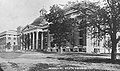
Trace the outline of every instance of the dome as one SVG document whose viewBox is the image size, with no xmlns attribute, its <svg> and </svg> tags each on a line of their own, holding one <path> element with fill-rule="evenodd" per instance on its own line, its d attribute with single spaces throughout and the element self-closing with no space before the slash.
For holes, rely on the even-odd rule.
<svg viewBox="0 0 120 71">
<path fill-rule="evenodd" d="M 40 12 L 44 12 L 47 13 L 47 12 L 43 7 L 40 11 Z"/>
<path fill-rule="evenodd" d="M 30 25 L 40 26 L 44 25 L 48 23 L 45 18 L 45 15 L 47 12 L 43 7 L 40 11 L 40 16 L 34 20 L 34 22 Z"/>
<path fill-rule="evenodd" d="M 45 16 L 45 15 L 47 12 L 43 7 L 40 11 L 40 16 Z"/>
<path fill-rule="evenodd" d="M 41 17 L 36 18 L 32 24 L 30 25 L 41 26 L 39 25 L 44 25 L 48 23 L 44 17 L 43 16 L 39 16 Z"/>
</svg>

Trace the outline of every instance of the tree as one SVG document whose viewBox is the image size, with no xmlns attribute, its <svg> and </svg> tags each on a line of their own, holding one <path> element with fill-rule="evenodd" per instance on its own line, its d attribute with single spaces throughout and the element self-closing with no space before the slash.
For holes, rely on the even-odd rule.
<svg viewBox="0 0 120 71">
<path fill-rule="evenodd" d="M 112 44 L 112 47 L 111 58 L 113 61 L 116 60 L 116 50 L 117 44 L 120 39 L 120 37 L 117 37 L 117 32 L 119 32 L 120 24 L 119 25 L 120 21 L 120 1 L 118 0 L 106 0 L 104 5 L 105 5 L 104 7 L 100 7 L 100 5 L 98 5 L 99 2 L 96 3 L 86 2 L 76 4 L 70 8 L 70 10 L 74 10 L 75 11 L 66 15 L 69 15 L 77 13 L 77 16 L 75 17 L 79 22 L 80 20 L 80 26 L 83 25 L 85 27 L 89 26 L 89 27 L 91 26 L 96 27 L 98 28 L 98 32 L 94 32 L 97 33 L 103 32 L 100 35 L 102 36 L 106 34 L 106 33 L 110 35 L 111 40 Z"/>
<path fill-rule="evenodd" d="M 53 5 L 50 10 L 50 13 L 46 15 L 47 20 L 48 22 L 52 22 L 53 24 L 50 25 L 49 29 L 51 34 L 55 34 L 53 36 L 54 40 L 52 41 L 59 46 L 65 45 L 66 42 L 71 42 L 71 38 L 72 34 L 71 36 L 72 24 L 70 24 L 75 22 L 74 19 L 70 19 L 70 18 L 64 16 L 65 10 L 61 9 L 58 5 Z"/>
</svg>

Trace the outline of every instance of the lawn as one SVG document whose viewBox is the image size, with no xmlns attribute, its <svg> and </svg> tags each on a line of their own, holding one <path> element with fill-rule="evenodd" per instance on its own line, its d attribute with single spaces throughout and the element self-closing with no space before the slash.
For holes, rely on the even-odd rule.
<svg viewBox="0 0 120 71">
<path fill-rule="evenodd" d="M 36 67 L 32 67 L 28 70 L 31 71 L 109 71 L 109 70 L 95 69 L 83 69 L 83 68 L 78 66 L 66 65 L 59 67 L 53 64 L 47 64 L 39 63 L 34 66 Z"/>
<path fill-rule="evenodd" d="M 32 53 L 34 52 L 28 52 L 24 53 L 18 52 L 3 52 L 5 53 L 0 53 L 0 57 L 6 59 L 11 59 L 11 61 L 9 61 L 6 65 L 7 67 L 7 65 L 11 66 L 11 68 L 20 70 L 24 68 L 25 65 L 28 70 L 24 70 L 27 71 L 112 71 L 110 70 L 115 71 L 120 71 L 120 60 L 117 60 L 114 62 L 111 61 L 110 58 L 106 58 L 106 57 L 110 57 L 110 54 L 95 54 L 79 53 L 65 53 L 61 54 L 53 53 L 54 54 L 50 53 L 50 54 L 42 52 L 43 53 L 38 52 Z M 17 60 L 21 60 L 22 58 L 24 63 L 23 63 L 16 63 L 20 61 L 16 61 Z M 27 59 L 27 61 L 26 61 L 24 62 L 24 58 L 25 60 Z M 29 62 L 31 63 L 27 62 L 28 61 L 31 61 Z M 14 59 L 16 58 L 16 60 Z M 12 71 L 14 71 L 13 69 Z M 24 65 L 21 65 L 22 64 Z M 8 69 L 9 71 L 9 68 Z"/>
<path fill-rule="evenodd" d="M 13 59 L 18 57 L 24 53 L 18 52 L 1 52 L 0 55 L 1 58 L 8 59 Z"/>
<path fill-rule="evenodd" d="M 53 64 L 39 63 L 29 69 L 29 71 L 120 71 L 120 60 L 115 60 L 117 61 L 113 62 L 108 58 L 101 58 L 103 57 L 110 56 L 110 54 L 88 54 L 84 53 L 86 54 L 82 53 L 63 53 L 65 54 L 60 54 L 56 56 L 52 57 L 46 57 L 49 58 L 56 59 L 60 60 L 60 64 Z"/>
<path fill-rule="evenodd" d="M 112 55 L 108 54 L 96 54 L 82 53 L 63 53 L 65 54 L 60 54 L 64 56 L 65 55 L 69 56 L 68 57 L 60 58 L 58 57 L 59 60 L 63 60 L 72 61 L 78 61 L 79 63 L 79 61 L 93 63 L 109 63 L 116 64 L 120 64 L 120 59 L 118 59 L 114 62 L 111 61 L 110 56 Z M 119 56 L 120 56 L 120 54 L 116 54 Z M 108 59 L 108 57 L 109 57 L 109 58 Z"/>
</svg>

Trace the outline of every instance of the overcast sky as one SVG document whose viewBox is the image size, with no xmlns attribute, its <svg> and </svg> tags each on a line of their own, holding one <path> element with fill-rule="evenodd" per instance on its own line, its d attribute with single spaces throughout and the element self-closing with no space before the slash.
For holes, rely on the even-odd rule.
<svg viewBox="0 0 120 71">
<path fill-rule="evenodd" d="M 64 4 L 68 2 L 69 1 L 77 1 L 75 0 L 0 0 L 0 32 L 2 32 L 8 30 L 14 30 L 19 26 L 24 26 L 28 24 L 31 24 L 39 15 L 39 10 L 44 7 L 44 8 L 48 10 L 50 9 L 48 8 L 54 4 Z"/>
</svg>

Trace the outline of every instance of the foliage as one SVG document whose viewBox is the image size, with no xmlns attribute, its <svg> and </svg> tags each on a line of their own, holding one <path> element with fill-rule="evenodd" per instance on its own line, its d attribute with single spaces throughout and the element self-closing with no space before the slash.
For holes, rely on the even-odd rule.
<svg viewBox="0 0 120 71">
<path fill-rule="evenodd" d="M 79 29 L 84 27 L 89 28 L 87 29 L 93 33 L 91 34 L 97 34 L 97 35 L 99 39 L 104 37 L 104 35 L 109 34 L 111 39 L 110 41 L 111 41 L 112 52 L 111 53 L 111 59 L 114 60 L 116 59 L 116 51 L 117 43 L 119 42 L 120 38 L 120 37 L 116 36 L 117 32 L 119 32 L 120 24 L 119 25 L 120 21 L 120 1 L 118 0 L 104 0 L 104 5 L 102 8 L 99 4 L 101 3 L 99 2 L 92 2 L 86 1 L 88 2 L 84 1 L 79 3 L 73 3 L 66 9 L 64 9 L 64 10 L 59 7 L 55 5 L 52 7 L 51 8 L 49 15 L 48 13 L 49 22 L 52 22 L 54 27 L 55 28 L 49 29 L 51 30 L 55 33 L 54 37 L 55 37 L 58 43 L 66 41 L 68 37 L 66 37 L 69 31 L 73 30 L 72 29 L 73 21 L 75 25 L 75 22 L 79 27 Z M 69 29 L 68 27 L 69 24 Z M 97 30 L 94 29 L 96 29 L 97 27 Z M 72 21 L 72 25 L 71 23 Z M 93 29 L 91 29 L 92 27 Z M 55 29 L 57 30 L 54 30 Z M 94 30 L 96 31 L 93 31 Z"/>
<path fill-rule="evenodd" d="M 50 25 L 49 29 L 51 34 L 55 34 L 53 35 L 54 41 L 53 39 L 54 43 L 55 43 L 59 46 L 61 46 L 65 44 L 66 42 L 70 42 L 71 38 L 70 40 L 71 36 L 72 24 L 70 23 L 74 23 L 74 19 L 70 19 L 70 18 L 64 16 L 65 12 L 66 11 L 62 9 L 57 5 L 53 5 L 50 10 L 50 13 L 46 15 L 47 20 L 48 22 L 52 22 L 53 24 Z"/>
<path fill-rule="evenodd" d="M 116 59 L 116 48 L 117 44 L 120 39 L 120 37 L 116 37 L 117 32 L 119 32 L 120 24 L 119 25 L 120 21 L 120 1 L 118 0 L 106 0 L 104 6 L 105 7 L 99 7 L 101 6 L 97 4 L 100 2 L 94 3 L 88 2 L 84 2 L 76 4 L 69 9 L 69 10 L 73 10 L 75 11 L 66 15 L 78 14 L 77 15 L 76 17 L 73 17 L 78 20 L 80 26 L 89 27 L 93 26 L 91 27 L 96 28 L 97 26 L 98 31 L 94 32 L 95 33 L 100 33 L 101 37 L 102 36 L 106 35 L 106 33 L 110 35 L 111 40 L 112 44 L 112 48 L 111 59 L 114 60 Z"/>
</svg>

